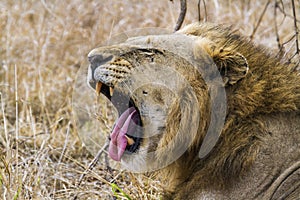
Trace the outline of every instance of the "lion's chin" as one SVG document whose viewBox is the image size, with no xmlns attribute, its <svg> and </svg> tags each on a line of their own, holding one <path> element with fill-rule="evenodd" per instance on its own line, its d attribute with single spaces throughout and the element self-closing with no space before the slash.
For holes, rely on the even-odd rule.
<svg viewBox="0 0 300 200">
<path fill-rule="evenodd" d="M 147 171 L 147 162 L 145 158 L 147 157 L 147 155 L 143 155 L 143 153 L 140 153 L 136 152 L 138 153 L 127 154 L 129 153 L 124 153 L 121 159 L 122 168 L 123 168 L 126 170 L 133 172 L 143 172 Z"/>
</svg>

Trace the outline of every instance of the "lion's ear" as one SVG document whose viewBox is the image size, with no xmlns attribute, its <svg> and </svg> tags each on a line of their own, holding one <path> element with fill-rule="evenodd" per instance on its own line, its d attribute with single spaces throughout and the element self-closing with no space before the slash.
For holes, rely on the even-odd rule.
<svg viewBox="0 0 300 200">
<path fill-rule="evenodd" d="M 216 54 L 214 51 L 214 55 L 212 55 L 213 60 L 218 68 L 225 84 L 226 85 L 232 85 L 236 83 L 240 80 L 244 78 L 248 72 L 249 67 L 246 58 L 241 54 L 237 52 L 233 52 L 225 49 L 220 49 L 219 51 L 218 49 Z"/>
<path fill-rule="evenodd" d="M 198 46 L 205 50 L 210 56 L 213 60 L 217 67 L 223 79 L 225 86 L 232 85 L 236 83 L 240 80 L 244 78 L 248 72 L 249 67 L 246 58 L 241 54 L 231 49 L 217 47 L 217 45 L 213 42 L 205 38 L 201 38 L 203 39 L 198 40 L 196 46 Z"/>
</svg>

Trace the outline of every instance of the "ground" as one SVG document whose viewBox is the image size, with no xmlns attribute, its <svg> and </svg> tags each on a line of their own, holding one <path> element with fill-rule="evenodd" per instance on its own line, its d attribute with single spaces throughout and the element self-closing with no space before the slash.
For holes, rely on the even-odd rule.
<svg viewBox="0 0 300 200">
<path fill-rule="evenodd" d="M 162 191 L 160 183 L 155 181 L 155 177 L 150 177 L 112 170 L 108 170 L 106 162 L 102 157 L 94 168 L 84 177 L 79 185 L 80 178 L 95 156 L 82 143 L 78 135 L 79 131 L 72 112 L 72 94 L 79 69 L 87 68 L 87 55 L 90 50 L 105 42 L 112 35 L 137 28 L 152 27 L 166 28 L 171 30 L 175 27 L 180 5 L 178 0 L 172 2 L 167 0 L 145 1 L 132 0 L 114 1 L 109 0 L 97 1 L 81 1 L 77 0 L 57 1 L 15 1 L 5 0 L 0 2 L 0 138 L 0 199 L 73 199 L 110 199 L 114 195 L 122 199 L 158 199 Z M 295 28 L 299 33 L 300 21 L 300 2 L 295 0 L 245 1 L 200 1 L 201 21 L 207 20 L 213 22 L 231 24 L 257 43 L 264 45 L 283 56 L 295 67 L 299 62 L 299 36 L 295 35 Z M 184 25 L 198 20 L 197 1 L 189 1 L 187 14 Z M 113 118 L 109 109 L 102 108 L 105 113 L 100 116 L 102 121 L 106 121 L 109 125 L 103 127 L 103 132 L 109 132 Z M 297 17 L 294 21 L 293 1 Z"/>
</svg>

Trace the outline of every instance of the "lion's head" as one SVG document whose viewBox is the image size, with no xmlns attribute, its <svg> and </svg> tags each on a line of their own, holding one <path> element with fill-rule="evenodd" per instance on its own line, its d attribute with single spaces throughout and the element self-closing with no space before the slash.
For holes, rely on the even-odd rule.
<svg viewBox="0 0 300 200">
<path fill-rule="evenodd" d="M 233 85 L 247 74 L 248 66 L 246 59 L 240 53 L 216 46 L 210 39 L 186 34 L 183 32 L 166 35 L 154 35 L 131 38 L 121 44 L 97 48 L 91 51 L 88 56 L 90 64 L 88 74 L 88 84 L 98 93 L 106 96 L 118 110 L 119 116 L 110 136 L 109 154 L 112 159 L 122 162 L 129 170 L 141 172 L 155 170 L 167 166 L 183 156 L 191 156 L 204 157 L 214 146 L 221 131 L 226 112 L 226 97 L 224 88 L 228 85 Z M 190 155 L 183 155 L 188 151 Z"/>
</svg>

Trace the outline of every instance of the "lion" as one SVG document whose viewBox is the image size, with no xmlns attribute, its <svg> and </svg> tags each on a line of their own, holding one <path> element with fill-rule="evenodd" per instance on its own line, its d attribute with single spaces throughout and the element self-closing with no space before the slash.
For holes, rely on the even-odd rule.
<svg viewBox="0 0 300 200">
<path fill-rule="evenodd" d="M 176 33 L 160 35 L 149 35 L 130 38 L 122 43 L 94 49 L 87 55 L 90 63 L 88 74 L 88 84 L 99 94 L 105 95 L 117 109 L 120 116 L 117 120 L 110 136 L 109 157 L 122 163 L 125 169 L 136 172 L 154 172 L 165 185 L 163 199 L 300 199 L 300 73 L 294 70 L 280 58 L 263 47 L 255 44 L 230 27 L 208 23 L 192 23 Z"/>
</svg>

